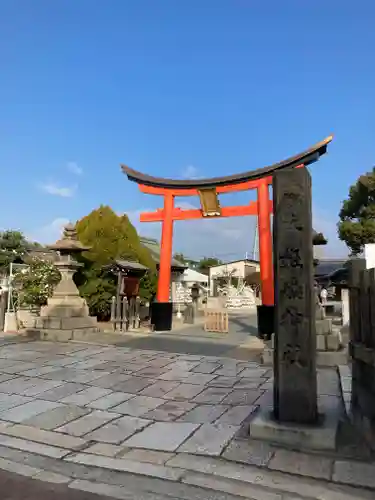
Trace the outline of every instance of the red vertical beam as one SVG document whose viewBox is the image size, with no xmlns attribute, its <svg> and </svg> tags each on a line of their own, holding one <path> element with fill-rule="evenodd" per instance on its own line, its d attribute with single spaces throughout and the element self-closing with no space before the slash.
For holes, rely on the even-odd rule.
<svg viewBox="0 0 375 500">
<path fill-rule="evenodd" d="M 269 192 L 268 184 L 265 179 L 260 179 L 257 191 L 258 197 L 258 219 L 259 241 L 260 272 L 261 280 L 262 302 L 263 305 L 274 305 L 274 300 L 273 266 L 271 223 L 270 217 L 271 213 L 270 209 Z"/>
<path fill-rule="evenodd" d="M 173 222 L 174 196 L 168 193 L 164 195 L 164 216 L 162 226 L 161 246 L 159 270 L 157 296 L 157 300 L 162 303 L 169 302 L 171 277 L 172 242 L 173 236 Z"/>
</svg>

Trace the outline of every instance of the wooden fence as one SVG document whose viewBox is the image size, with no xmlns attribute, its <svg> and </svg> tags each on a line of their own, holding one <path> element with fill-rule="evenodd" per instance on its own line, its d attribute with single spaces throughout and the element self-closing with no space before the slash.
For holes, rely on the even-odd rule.
<svg viewBox="0 0 375 500">
<path fill-rule="evenodd" d="M 112 297 L 111 312 L 111 321 L 113 325 L 113 329 L 116 331 L 123 331 L 123 332 L 134 329 L 140 329 L 140 301 L 139 297 L 132 297 L 129 303 L 126 297 Z"/>
<path fill-rule="evenodd" d="M 229 332 L 228 311 L 205 309 L 205 317 L 204 330 L 208 332 L 227 333 Z"/>
<path fill-rule="evenodd" d="M 375 451 L 375 269 L 365 269 L 365 259 L 355 259 L 350 261 L 349 280 L 350 333 L 349 351 L 352 361 L 352 412 L 353 422 L 363 434 L 366 441 L 371 449 Z"/>
</svg>

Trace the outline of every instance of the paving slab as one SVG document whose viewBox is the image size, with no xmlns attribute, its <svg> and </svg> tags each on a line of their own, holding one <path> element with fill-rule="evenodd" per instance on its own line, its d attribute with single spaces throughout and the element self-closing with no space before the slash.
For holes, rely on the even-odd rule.
<svg viewBox="0 0 375 500">
<path fill-rule="evenodd" d="M 119 391 L 123 392 L 136 394 L 152 384 L 154 380 L 150 379 L 141 377 L 131 376 L 130 378 L 113 386 L 113 391 Z"/>
<path fill-rule="evenodd" d="M 211 374 L 221 367 L 222 366 L 221 364 L 217 362 L 212 362 L 204 361 L 196 365 L 192 370 L 193 372 L 209 374 Z"/>
<path fill-rule="evenodd" d="M 134 397 L 110 409 L 112 411 L 127 415 L 134 416 L 138 417 L 143 416 L 150 411 L 165 403 L 165 400 L 160 398 L 155 398 L 147 396 L 134 396 Z"/>
<path fill-rule="evenodd" d="M 192 399 L 204 390 L 204 386 L 195 385 L 186 383 L 181 383 L 179 386 L 166 393 L 163 398 L 179 401 L 183 401 Z"/>
<path fill-rule="evenodd" d="M 5 411 L 11 408 L 25 404 L 25 403 L 33 401 L 33 398 L 14 394 L 12 395 L 0 393 L 0 414 Z"/>
<path fill-rule="evenodd" d="M 93 412 L 68 423 L 62 426 L 57 428 L 56 431 L 60 432 L 74 436 L 80 437 L 85 435 L 107 423 L 121 416 L 120 414 L 112 413 L 104 411 L 98 410 L 94 410 Z"/>
<path fill-rule="evenodd" d="M 85 436 L 89 440 L 113 444 L 120 444 L 136 432 L 141 430 L 153 423 L 153 421 L 136 417 L 124 416 L 110 423 L 106 424 Z"/>
<path fill-rule="evenodd" d="M 240 425 L 257 410 L 258 407 L 255 405 L 244 405 L 240 406 L 225 407 L 229 409 L 218 418 L 215 423 L 219 423 L 235 425 Z"/>
<path fill-rule="evenodd" d="M 150 385 L 141 391 L 139 394 L 142 395 L 154 397 L 161 398 L 167 393 L 178 387 L 180 384 L 180 382 L 172 381 L 165 381 L 161 380 L 163 381 L 158 381 Z"/>
<path fill-rule="evenodd" d="M 10 394 L 18 394 L 22 395 L 21 393 L 25 390 L 33 386 L 35 380 L 28 377 L 22 377 L 24 376 L 19 377 L 15 377 L 10 379 L 0 384 L 0 392 Z"/>
<path fill-rule="evenodd" d="M 65 424 L 72 421 L 84 416 L 90 413 L 91 409 L 82 408 L 72 405 L 62 405 L 34 416 L 23 421 L 23 424 L 42 429 L 49 430 L 53 430 L 64 425 Z"/>
<path fill-rule="evenodd" d="M 59 401 L 65 397 L 75 393 L 81 391 L 87 387 L 83 384 L 80 384 L 68 382 L 53 389 L 43 392 L 43 399 L 50 401 Z"/>
<path fill-rule="evenodd" d="M 194 402 L 198 403 L 217 404 L 223 401 L 226 396 L 231 393 L 231 389 L 218 387 L 208 387 L 202 391 L 194 398 Z"/>
<path fill-rule="evenodd" d="M 197 405 L 197 406 L 176 420 L 181 422 L 204 423 L 211 423 L 217 420 L 228 408 L 227 406 L 219 405 Z"/>
<path fill-rule="evenodd" d="M 25 421 L 37 415 L 52 409 L 63 406 L 58 403 L 48 401 L 38 400 L 33 400 L 19 406 L 4 411 L 0 413 L 0 418 L 7 421 L 11 421 L 16 423 L 20 423 Z"/>
<path fill-rule="evenodd" d="M 197 404 L 185 401 L 167 401 L 155 409 L 150 411 L 144 415 L 144 417 L 158 421 L 173 421 L 187 412 L 193 409 Z"/>
<path fill-rule="evenodd" d="M 127 393 L 121 392 L 112 392 L 107 395 L 93 401 L 86 405 L 87 407 L 100 410 L 106 410 L 111 408 L 115 406 L 134 397 L 134 394 Z"/>
<path fill-rule="evenodd" d="M 260 397 L 263 393 L 261 391 L 249 389 L 238 389 L 231 392 L 222 400 L 222 404 L 233 405 L 253 405 Z"/>
<path fill-rule="evenodd" d="M 121 373 L 112 373 L 105 375 L 101 376 L 93 381 L 92 382 L 94 386 L 99 387 L 116 390 L 118 389 L 114 389 L 114 386 L 122 382 L 124 382 L 130 379 L 130 375 L 125 374 Z"/>
<path fill-rule="evenodd" d="M 264 383 L 266 379 L 261 379 L 244 377 L 237 380 L 237 381 L 233 387 L 233 389 L 257 389 Z"/>
<path fill-rule="evenodd" d="M 204 424 L 183 444 L 178 449 L 179 452 L 204 455 L 219 456 L 238 431 L 240 427 L 227 424 Z"/>
<path fill-rule="evenodd" d="M 164 422 L 156 422 L 137 434 L 125 441 L 124 445 L 131 447 L 170 452 L 176 451 L 179 446 L 196 430 L 199 428 L 199 424 L 190 423 Z"/>
<path fill-rule="evenodd" d="M 32 386 L 28 388 L 23 391 L 23 395 L 28 396 L 39 396 L 43 398 L 44 396 L 43 397 L 44 392 L 49 390 L 54 389 L 62 385 L 63 383 L 62 381 L 44 380 L 33 379 L 35 380 L 35 382 Z"/>
<path fill-rule="evenodd" d="M 208 386 L 232 388 L 238 379 L 236 377 L 224 376 L 218 376 L 211 380 L 208 384 Z"/>
<path fill-rule="evenodd" d="M 109 395 L 112 391 L 108 389 L 97 387 L 90 387 L 81 391 L 68 396 L 60 400 L 61 403 L 67 404 L 71 404 L 79 406 L 84 406 L 95 400 Z"/>
<path fill-rule="evenodd" d="M 137 372 L 137 376 L 141 376 L 146 377 L 153 379 L 158 377 L 167 371 L 167 368 L 163 368 L 155 366 L 148 366 L 144 368 L 143 368 Z"/>
<path fill-rule="evenodd" d="M 100 442 L 92 445 L 84 449 L 85 453 L 92 454 L 102 455 L 103 456 L 114 457 L 119 454 L 123 449 L 124 451 L 124 447 L 107 443 Z M 130 449 L 126 448 L 126 452 Z"/>
</svg>

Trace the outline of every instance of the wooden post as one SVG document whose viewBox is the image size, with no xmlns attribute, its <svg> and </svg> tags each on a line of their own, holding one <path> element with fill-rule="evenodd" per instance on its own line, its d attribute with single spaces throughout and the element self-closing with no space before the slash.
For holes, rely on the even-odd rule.
<svg viewBox="0 0 375 500">
<path fill-rule="evenodd" d="M 259 181 L 259 185 L 257 190 L 258 194 L 258 217 L 259 239 L 259 248 L 260 270 L 261 280 L 262 300 L 262 304 L 270 306 L 274 304 L 273 266 L 272 255 L 272 234 L 271 229 L 269 191 L 268 180 L 265 178 Z"/>
<path fill-rule="evenodd" d="M 160 255 L 159 275 L 158 280 L 157 298 L 158 302 L 163 303 L 169 302 L 170 294 L 171 272 L 172 247 L 173 231 L 173 219 L 174 197 L 173 195 L 168 193 L 164 197 L 164 216 L 162 224 L 161 250 Z"/>
</svg>

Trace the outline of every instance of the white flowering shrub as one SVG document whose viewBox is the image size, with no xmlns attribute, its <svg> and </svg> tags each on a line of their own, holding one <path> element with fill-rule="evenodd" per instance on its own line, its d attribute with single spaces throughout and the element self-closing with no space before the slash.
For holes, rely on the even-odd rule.
<svg viewBox="0 0 375 500">
<path fill-rule="evenodd" d="M 52 296 L 55 287 L 59 282 L 61 278 L 60 272 L 58 270 L 52 263 L 38 259 L 33 259 L 29 264 L 28 268 L 20 270 L 13 276 L 13 286 L 16 293 L 18 306 L 40 307 L 46 304 L 48 297 Z"/>
</svg>

